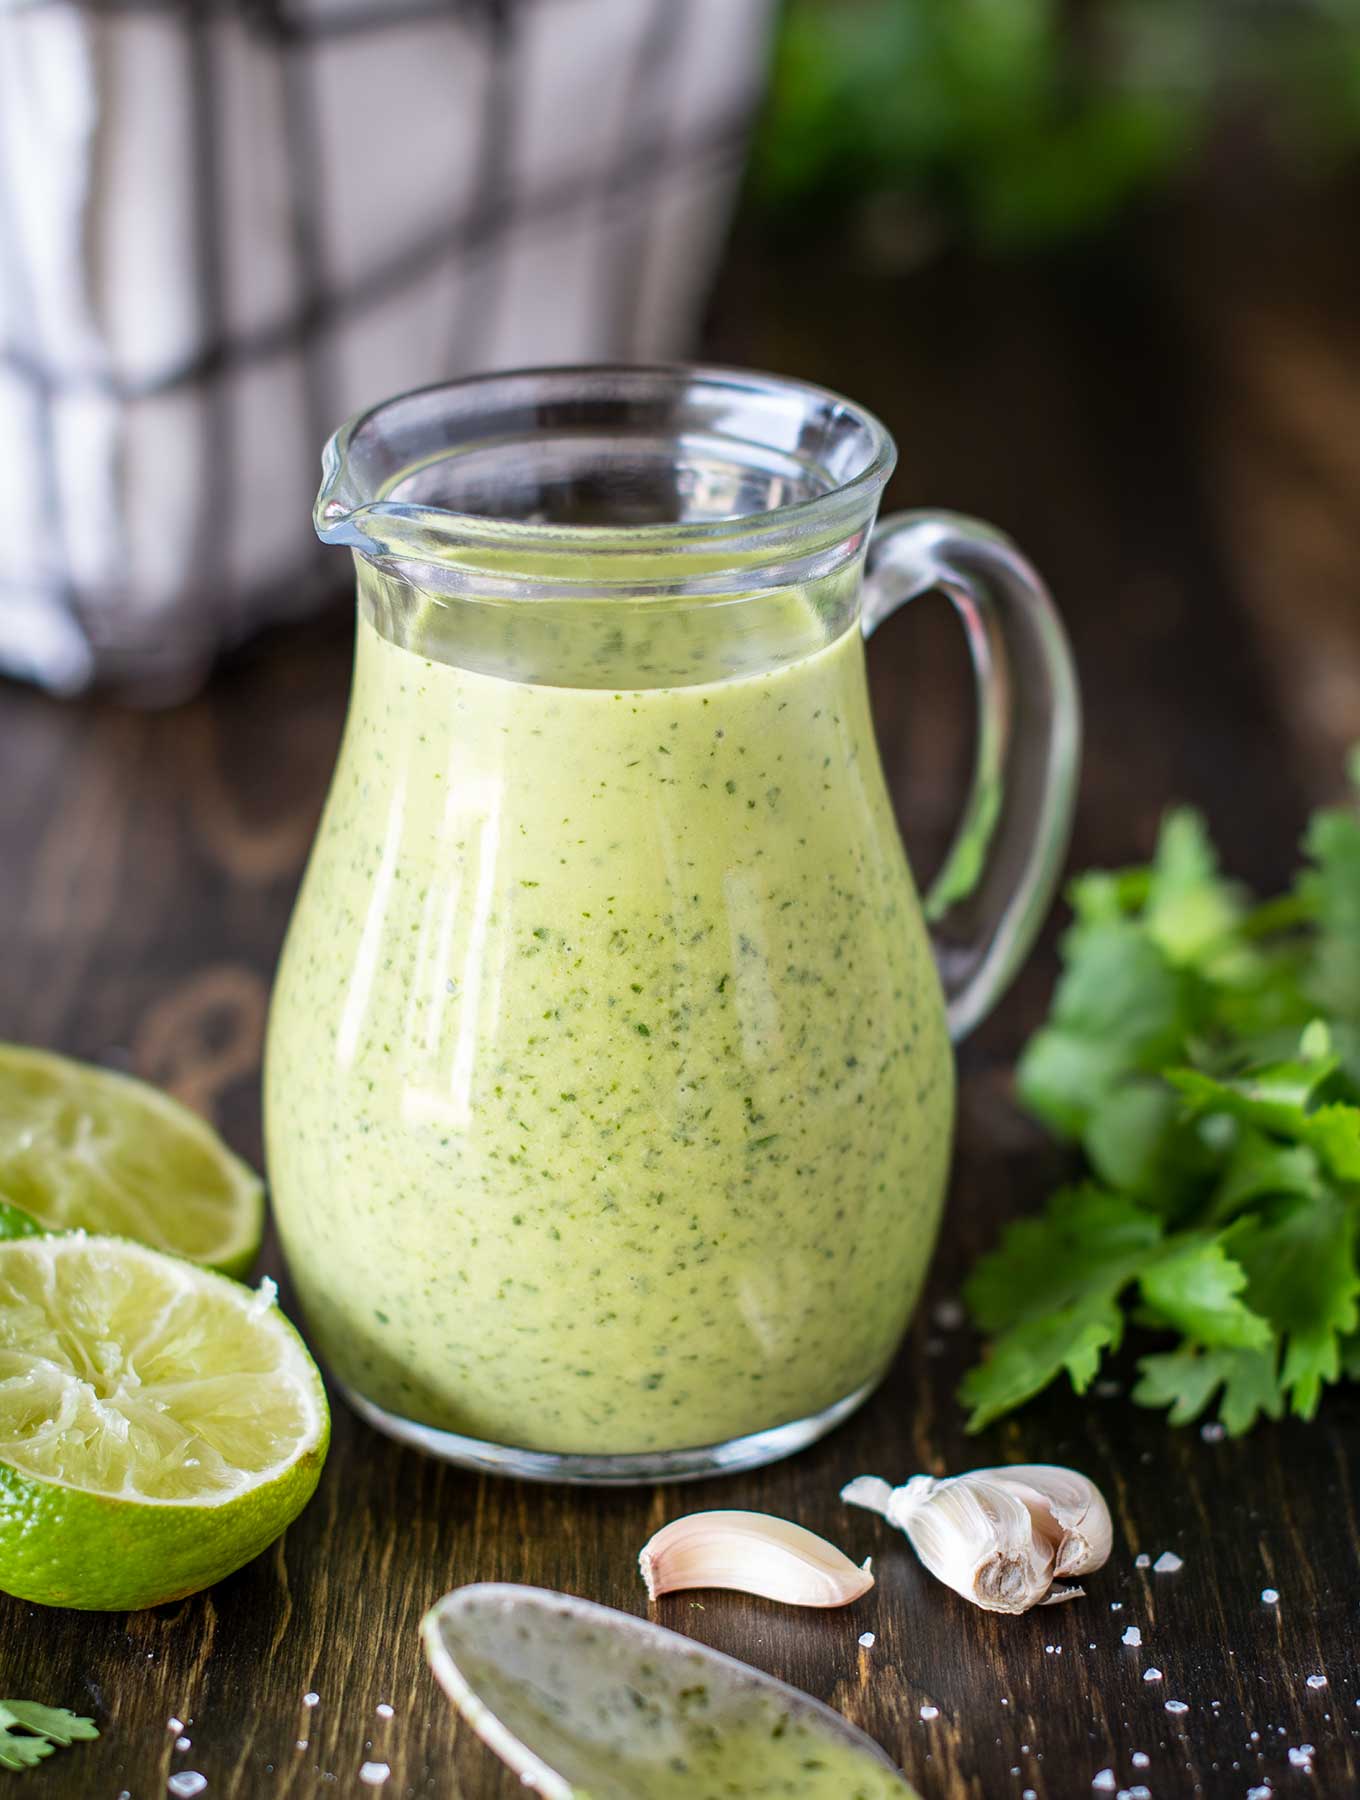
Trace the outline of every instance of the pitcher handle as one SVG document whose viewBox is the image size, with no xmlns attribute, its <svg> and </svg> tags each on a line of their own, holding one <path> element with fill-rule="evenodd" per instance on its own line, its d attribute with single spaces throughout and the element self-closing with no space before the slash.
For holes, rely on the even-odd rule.
<svg viewBox="0 0 1360 1800">
<path fill-rule="evenodd" d="M 971 786 L 960 825 L 939 873 L 924 900 L 945 996 L 950 1036 L 958 1042 L 981 1021 L 1010 983 L 1031 946 L 1051 899 L 1068 842 L 1079 761 L 1080 707 L 1073 665 L 1064 632 L 1045 586 L 1031 566 L 1002 533 L 978 521 L 945 512 L 912 512 L 892 516 L 879 524 L 868 547 L 862 627 L 866 638 L 889 615 L 924 591 L 938 590 L 947 595 L 963 624 L 973 665 L 978 714 L 977 744 Z"/>
</svg>

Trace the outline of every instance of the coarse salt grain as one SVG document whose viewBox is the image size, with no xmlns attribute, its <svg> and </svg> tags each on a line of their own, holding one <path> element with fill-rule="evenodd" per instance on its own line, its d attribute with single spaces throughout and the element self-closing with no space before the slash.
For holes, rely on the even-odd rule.
<svg viewBox="0 0 1360 1800">
<path fill-rule="evenodd" d="M 1269 1587 L 1262 1590 L 1260 1598 L 1264 1603 L 1272 1605 L 1278 1603 L 1280 1597 L 1278 1591 Z"/>
<path fill-rule="evenodd" d="M 178 1800 L 194 1800 L 194 1797 L 204 1792 L 208 1785 L 206 1777 L 196 1771 L 181 1771 L 168 1778 L 167 1791 Z"/>
<path fill-rule="evenodd" d="M 858 1642 L 860 1646 L 867 1649 L 873 1647 L 876 1641 L 875 1634 L 867 1630 L 859 1636 Z"/>
<path fill-rule="evenodd" d="M 1121 1640 L 1124 1645 L 1131 1647 L 1140 1647 L 1142 1643 L 1141 1629 L 1131 1624 L 1124 1632 Z"/>
<path fill-rule="evenodd" d="M 1200 1427 L 1200 1434 L 1203 1441 L 1210 1443 L 1222 1442 L 1226 1436 L 1226 1428 L 1220 1421 L 1208 1421 Z"/>
<path fill-rule="evenodd" d="M 1189 1711 L 1188 1703 L 1177 1699 L 1170 1699 L 1165 1702 L 1165 1710 L 1169 1713 L 1176 1715 L 1182 1715 Z"/>
<path fill-rule="evenodd" d="M 309 1691 L 303 1695 L 302 1704 L 308 1708 L 312 1708 L 319 1704 L 320 1696 L 317 1692 Z"/>
<path fill-rule="evenodd" d="M 1113 1770 L 1108 1767 L 1098 1772 L 1093 1778 L 1091 1784 L 1093 1790 L 1104 1792 L 1114 1792 L 1118 1786 Z"/>
<path fill-rule="evenodd" d="M 1267 1785 L 1258 1785 L 1249 1789 L 1245 1800 L 1272 1800 L 1273 1790 Z"/>
<path fill-rule="evenodd" d="M 923 1704 L 919 1710 L 919 1715 L 922 1720 L 928 1722 L 938 1718 L 939 1714 L 939 1710 L 936 1706 L 928 1704 Z"/>
<path fill-rule="evenodd" d="M 391 1772 L 389 1763 L 376 1761 L 367 1761 L 361 1765 L 358 1774 L 359 1780 L 367 1785 L 375 1787 L 383 1785 L 389 1778 Z"/>
<path fill-rule="evenodd" d="M 1158 1667 L 1151 1666 L 1144 1671 L 1143 1679 L 1147 1682 L 1156 1682 L 1162 1680 L 1162 1672 Z"/>
<path fill-rule="evenodd" d="M 296 1749 L 301 1750 L 306 1750 L 309 1746 L 309 1740 L 305 1739 L 300 1739 L 295 1742 Z"/>
<path fill-rule="evenodd" d="M 1123 1609 L 1123 1603 L 1117 1602 L 1110 1602 L 1110 1610 L 1116 1612 Z"/>
<path fill-rule="evenodd" d="M 1152 1800 L 1151 1790 L 1144 1785 L 1139 1785 L 1120 1791 L 1117 1800 Z"/>
<path fill-rule="evenodd" d="M 1167 1550 L 1161 1554 L 1153 1565 L 1153 1571 L 1160 1574 L 1178 1572 L 1183 1566 L 1183 1559 L 1173 1552 Z"/>
<path fill-rule="evenodd" d="M 192 1747 L 191 1740 L 186 1736 L 181 1736 L 176 1739 L 174 1748 L 178 1752 L 184 1752 L 188 1750 Z"/>
<path fill-rule="evenodd" d="M 1145 1569 L 1149 1567 L 1151 1563 L 1151 1557 L 1146 1553 L 1141 1553 L 1135 1557 L 1135 1567 L 1141 1569 Z"/>
<path fill-rule="evenodd" d="M 1312 1758 L 1315 1753 L 1314 1747 L 1310 1744 L 1304 1744 L 1297 1747 L 1289 1747 L 1287 1753 L 1289 1762 L 1292 1766 L 1311 1772 Z"/>
<path fill-rule="evenodd" d="M 172 1716 L 167 1722 L 167 1729 L 177 1734 L 183 1730 L 183 1721 L 177 1717 Z"/>
<path fill-rule="evenodd" d="M 376 1709 L 377 1715 L 385 1719 L 390 1718 L 394 1716 L 394 1709 L 388 1702 L 382 1702 L 377 1705 Z"/>
<path fill-rule="evenodd" d="M 1327 1679 L 1325 1675 L 1315 1673 L 1309 1675 L 1306 1679 L 1306 1685 L 1311 1689 L 1319 1689 L 1324 1688 L 1327 1684 Z"/>
<path fill-rule="evenodd" d="M 1137 1751 L 1132 1754 L 1131 1759 L 1132 1764 L 1135 1768 L 1142 1769 L 1148 1767 L 1150 1763 L 1150 1758 L 1147 1753 Z"/>
</svg>

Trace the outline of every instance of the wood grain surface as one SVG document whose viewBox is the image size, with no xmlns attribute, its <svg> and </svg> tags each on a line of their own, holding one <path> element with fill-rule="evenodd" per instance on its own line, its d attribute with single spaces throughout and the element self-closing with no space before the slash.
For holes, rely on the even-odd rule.
<svg viewBox="0 0 1360 1800">
<path fill-rule="evenodd" d="M 1092 1398 L 1053 1393 L 975 1441 L 965 1438 L 952 1388 L 975 1347 L 948 1307 L 969 1258 L 1061 1172 L 1060 1158 L 1011 1105 L 1008 1068 L 1052 981 L 1051 934 L 1012 994 L 964 1052 L 957 1176 L 930 1297 L 888 1382 L 858 1417 L 821 1445 L 777 1469 L 683 1488 L 591 1495 L 474 1478 L 397 1449 L 337 1408 L 332 1454 L 316 1500 L 272 1552 L 210 1592 L 146 1615 L 78 1615 L 0 1600 L 0 1692 L 93 1712 L 103 1734 L 19 1778 L 25 1799 L 153 1800 L 179 1768 L 203 1772 L 208 1800 L 365 1794 L 360 1764 L 388 1763 L 387 1795 L 499 1800 L 521 1790 L 452 1718 L 419 1656 L 418 1617 L 450 1585 L 483 1578 L 538 1582 L 646 1613 L 634 1557 L 651 1530 L 683 1510 L 731 1504 L 787 1514 L 875 1562 L 879 1585 L 852 1610 L 810 1615 L 731 1595 L 669 1596 L 653 1610 L 660 1621 L 771 1671 L 837 1706 L 892 1750 L 927 1800 L 1078 1800 L 1103 1769 L 1140 1797 L 1360 1794 L 1360 1394 L 1332 1396 L 1318 1418 L 1215 1443 L 1128 1404 L 1128 1363 Z M 1285 880 L 1306 809 L 1340 788 L 1340 746 L 1360 728 L 1360 348 L 1340 324 L 1356 260 L 1333 256 L 1319 227 L 1309 256 L 1265 258 L 1219 245 L 1211 285 L 1198 233 L 1161 231 L 1073 262 L 987 271 L 956 261 L 911 276 L 844 274 L 836 259 L 735 251 L 708 332 L 713 354 L 827 381 L 878 408 L 899 438 L 903 459 L 890 501 L 972 510 L 1010 529 L 1048 575 L 1070 626 L 1087 702 L 1088 743 L 1074 860 L 1126 861 L 1147 852 L 1163 804 L 1184 796 L 1209 813 L 1231 866 L 1264 888 Z M 343 720 L 350 639 L 344 604 L 326 620 L 257 645 L 195 702 L 159 715 L 0 690 L 0 1034 L 138 1070 L 213 1117 L 240 1152 L 259 1161 L 258 1061 L 269 981 Z M 1083 1601 L 1012 1620 L 982 1615 L 925 1575 L 902 1538 L 836 1497 L 850 1475 L 948 1471 L 1009 1459 L 1068 1461 L 1100 1482 L 1116 1514 L 1116 1552 Z M 944 845 L 962 781 L 971 726 L 964 662 L 943 606 L 925 602 L 876 636 L 871 659 L 884 762 L 922 875 Z M 1185 1560 L 1175 1575 L 1135 1566 L 1169 1548 Z M 272 1241 L 261 1267 L 283 1273 Z"/>
</svg>

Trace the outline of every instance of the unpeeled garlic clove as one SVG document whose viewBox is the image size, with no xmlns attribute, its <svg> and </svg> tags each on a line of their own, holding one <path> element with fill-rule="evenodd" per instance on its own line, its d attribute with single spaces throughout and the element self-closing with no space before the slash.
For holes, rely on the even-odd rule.
<svg viewBox="0 0 1360 1800">
<path fill-rule="evenodd" d="M 1054 1548 L 1054 1576 L 1058 1579 L 1079 1576 L 1101 1567 L 1110 1557 L 1113 1538 L 1111 1515 L 1101 1493 L 1089 1479 L 1072 1470 L 1054 1465 L 1014 1465 L 984 1473 L 1006 1478 L 1022 1492 L 1038 1530 Z"/>
<path fill-rule="evenodd" d="M 826 1608 L 849 1604 L 874 1585 L 868 1566 L 858 1567 L 836 1547 L 799 1525 L 770 1515 L 741 1511 L 709 1511 L 684 1516 L 661 1528 L 642 1549 L 638 1564 L 650 1598 L 681 1589 L 718 1588 L 739 1591 L 795 1605 Z"/>
<path fill-rule="evenodd" d="M 1088 1573 L 1106 1562 L 1112 1545 L 1112 1526 L 1106 1505 L 1096 1486 L 1078 1472 L 1049 1465 L 1020 1465 L 980 1470 L 942 1480 L 920 1474 L 896 1489 L 877 1477 L 860 1477 L 841 1491 L 843 1500 L 879 1513 L 905 1532 L 925 1566 L 954 1590 L 985 1609 L 1013 1614 L 1080 1596 L 1081 1588 L 1055 1588 L 1054 1581 Z"/>
</svg>

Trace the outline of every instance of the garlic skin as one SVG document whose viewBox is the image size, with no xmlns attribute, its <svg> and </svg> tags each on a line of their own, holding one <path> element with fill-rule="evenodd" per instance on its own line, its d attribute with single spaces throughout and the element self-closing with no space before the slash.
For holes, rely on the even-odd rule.
<svg viewBox="0 0 1360 1800">
<path fill-rule="evenodd" d="M 802 1527 L 771 1515 L 741 1511 L 711 1511 L 687 1515 L 664 1526 L 643 1546 L 638 1563 L 650 1599 L 682 1589 L 715 1588 L 739 1591 L 795 1605 L 826 1608 L 850 1604 L 875 1584 L 868 1566 L 858 1567 L 835 1546 Z"/>
<path fill-rule="evenodd" d="M 860 1477 L 842 1489 L 842 1500 L 879 1513 L 905 1532 L 924 1565 L 945 1584 L 984 1609 L 1013 1615 L 1080 1596 L 1081 1588 L 1054 1585 L 1102 1567 L 1112 1551 L 1113 1532 L 1108 1507 L 1096 1486 L 1078 1472 L 1052 1465 L 1017 1465 L 974 1471 L 942 1480 L 919 1474 L 897 1489 L 877 1477 Z"/>
</svg>

